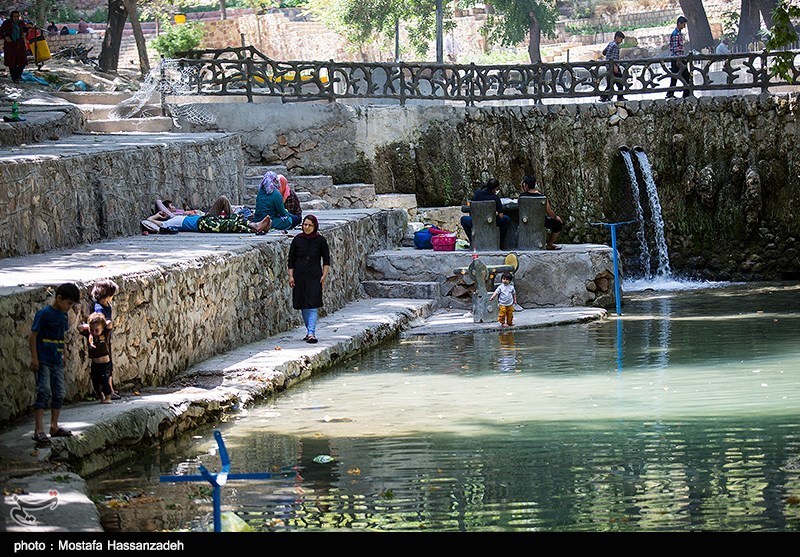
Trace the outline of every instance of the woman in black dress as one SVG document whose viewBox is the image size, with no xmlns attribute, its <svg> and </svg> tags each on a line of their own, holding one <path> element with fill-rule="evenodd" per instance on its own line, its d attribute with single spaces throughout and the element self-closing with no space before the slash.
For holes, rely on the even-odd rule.
<svg viewBox="0 0 800 557">
<path fill-rule="evenodd" d="M 315 333 L 316 324 L 318 317 L 318 308 L 323 306 L 322 291 L 326 277 L 330 269 L 330 256 L 329 249 L 326 239 L 318 233 L 319 226 L 316 217 L 312 215 L 308 215 L 303 218 L 302 225 L 302 233 L 295 236 L 290 245 L 288 260 L 289 285 L 293 290 L 293 308 L 301 310 L 307 333 L 304 340 L 309 343 L 318 343 Z"/>
</svg>

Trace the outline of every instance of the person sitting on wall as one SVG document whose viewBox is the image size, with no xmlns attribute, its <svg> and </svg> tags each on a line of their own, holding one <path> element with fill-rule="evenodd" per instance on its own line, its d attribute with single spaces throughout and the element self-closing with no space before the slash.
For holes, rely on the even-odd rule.
<svg viewBox="0 0 800 557">
<path fill-rule="evenodd" d="M 65 25 L 61 28 L 60 35 L 69 35 L 70 33 L 69 27 Z"/>
<path fill-rule="evenodd" d="M 552 209 L 549 201 L 546 197 L 545 206 L 545 227 L 548 231 L 548 235 L 545 247 L 546 250 L 559 250 L 563 248 L 554 244 L 563 227 L 563 222 L 560 216 L 556 215 Z M 540 190 L 533 175 L 526 175 L 521 182 L 522 193 L 520 193 L 520 197 L 529 196 L 543 197 L 544 195 Z"/>
<path fill-rule="evenodd" d="M 505 240 L 511 220 L 508 215 L 503 214 L 503 206 L 501 198 L 496 193 L 500 186 L 499 181 L 495 178 L 490 178 L 482 188 L 476 190 L 470 202 L 483 201 L 495 201 L 496 205 L 497 217 L 496 222 L 500 229 L 500 244 L 501 248 L 505 244 Z M 472 215 L 465 215 L 461 217 L 461 224 L 466 234 L 468 241 L 471 245 L 473 241 L 472 234 Z"/>
<path fill-rule="evenodd" d="M 256 198 L 255 212 L 250 221 L 258 221 L 266 217 L 271 217 L 272 223 L 272 228 L 279 230 L 287 230 L 295 226 L 298 221 L 287 211 L 280 189 L 280 180 L 277 174 L 272 171 L 267 171 L 262 179 Z"/>
<path fill-rule="evenodd" d="M 59 30 L 57 25 L 52 21 L 50 21 L 49 24 L 46 29 L 48 37 L 49 36 L 55 36 L 59 34 Z"/>
</svg>

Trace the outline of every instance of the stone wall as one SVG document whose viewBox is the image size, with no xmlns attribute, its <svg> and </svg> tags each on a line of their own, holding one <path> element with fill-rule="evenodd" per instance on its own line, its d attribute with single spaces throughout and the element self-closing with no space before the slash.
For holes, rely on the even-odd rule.
<svg viewBox="0 0 800 557">
<path fill-rule="evenodd" d="M 703 278 L 746 280 L 800 277 L 799 245 L 800 155 L 797 117 L 800 96 L 794 94 L 705 98 L 689 101 L 648 100 L 626 103 L 629 116 L 614 125 L 604 104 L 474 107 L 449 105 L 407 106 L 351 106 L 335 103 L 288 105 L 264 103 L 245 106 L 228 103 L 204 105 L 228 131 L 242 131 L 245 148 L 253 162 L 282 163 L 277 138 L 283 134 L 289 145 L 314 144 L 308 151 L 291 151 L 294 174 L 331 174 L 335 183 L 361 182 L 375 184 L 377 193 L 415 193 L 420 207 L 460 205 L 489 174 L 501 180 L 501 195 L 512 198 L 523 174 L 535 174 L 555 210 L 565 221 L 563 241 L 579 243 L 609 243 L 608 230 L 591 223 L 628 221 L 633 215 L 633 197 L 618 147 L 640 145 L 649 156 L 660 197 L 673 271 Z M 621 230 L 621 251 L 631 259 L 636 248 L 628 231 Z"/>
<path fill-rule="evenodd" d="M 57 156 L 28 154 L 23 151 L 0 159 L 0 258 L 37 253 L 108 238 L 139 234 L 140 220 L 152 213 L 154 199 L 172 198 L 192 207 L 207 207 L 217 196 L 225 194 L 236 204 L 243 191 L 243 158 L 240 139 L 237 135 L 211 133 L 174 142 L 166 137 L 148 142 L 138 141 L 132 136 L 126 141 L 131 148 L 98 148 L 85 138 L 82 153 Z M 76 146 L 81 140 L 80 136 L 75 137 Z"/>
<path fill-rule="evenodd" d="M 180 372 L 221 352 L 263 339 L 301 324 L 300 312 L 291 309 L 291 291 L 287 286 L 285 268 L 290 238 L 275 242 L 244 243 L 240 249 L 216 253 L 213 257 L 185 259 L 151 272 L 143 272 L 111 277 L 121 286 L 115 300 L 114 365 L 115 385 L 121 387 L 166 385 Z M 362 210 L 359 219 L 346 220 L 325 231 L 336 267 L 326 284 L 322 315 L 336 310 L 362 295 L 360 282 L 367 254 L 398 245 L 402 239 L 407 217 L 403 210 Z M 53 299 L 47 288 L 19 288 L 0 297 L 0 353 L 5 372 L 0 379 L 0 424 L 29 412 L 34 399 L 33 375 L 28 368 L 30 357 L 27 338 L 35 312 Z M 68 401 L 78 401 L 90 393 L 89 369 L 84 340 L 74 330 L 78 313 L 69 314 L 70 328 L 66 338 L 65 369 Z M 90 289 L 91 284 L 78 284 L 83 289 Z"/>
</svg>

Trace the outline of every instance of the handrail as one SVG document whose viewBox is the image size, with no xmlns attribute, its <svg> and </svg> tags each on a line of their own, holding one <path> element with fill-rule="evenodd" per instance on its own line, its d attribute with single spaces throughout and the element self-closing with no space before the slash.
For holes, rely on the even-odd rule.
<svg viewBox="0 0 800 557">
<path fill-rule="evenodd" d="M 615 78 L 608 61 L 592 61 L 507 65 L 450 64 L 394 62 L 276 61 L 250 46 L 189 52 L 176 61 L 188 83 L 182 88 L 198 95 L 246 95 L 250 103 L 258 96 L 281 97 L 283 101 L 354 99 L 396 99 L 402 104 L 409 100 L 461 101 L 468 105 L 486 101 L 563 99 L 632 94 L 648 95 L 684 91 L 728 91 L 753 89 L 761 92 L 777 87 L 800 85 L 800 50 L 722 54 L 690 54 L 684 57 L 663 57 L 617 61 L 623 73 Z M 769 71 L 780 55 L 791 52 L 793 62 L 789 81 Z M 685 77 L 687 68 L 692 78 L 690 84 Z"/>
</svg>

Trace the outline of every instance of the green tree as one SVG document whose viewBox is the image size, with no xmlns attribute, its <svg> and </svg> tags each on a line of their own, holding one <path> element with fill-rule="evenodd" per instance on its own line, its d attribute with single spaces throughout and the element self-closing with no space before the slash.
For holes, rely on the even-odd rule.
<svg viewBox="0 0 800 557">
<path fill-rule="evenodd" d="M 203 35 L 203 27 L 196 23 L 188 23 L 180 25 L 174 25 L 168 24 L 166 27 L 166 32 L 152 41 L 151 46 L 162 55 L 166 58 L 172 58 L 181 53 L 194 49 L 199 45 Z"/>
<path fill-rule="evenodd" d="M 436 0 L 319 0 L 309 5 L 308 10 L 330 26 L 344 34 L 351 43 L 362 46 L 375 40 L 386 39 L 395 37 L 398 22 L 404 23 L 413 52 L 422 57 L 428 52 L 429 41 L 435 38 L 436 28 Z M 445 30 L 452 28 L 452 6 L 445 4 L 443 13 Z"/>
<path fill-rule="evenodd" d="M 798 35 L 793 22 L 800 19 L 800 2 L 796 0 L 781 0 L 771 14 L 772 24 L 770 36 L 765 46 L 768 51 L 776 51 L 777 60 L 771 68 L 771 73 L 791 82 L 793 78 L 794 53 L 790 51 L 783 51 L 783 49 L 798 40 Z"/>
<path fill-rule="evenodd" d="M 484 28 L 487 37 L 490 42 L 504 46 L 515 46 L 528 38 L 528 51 L 531 64 L 541 62 L 540 42 L 542 34 L 549 37 L 554 36 L 555 24 L 559 16 L 555 0 L 493 0 L 491 4 L 494 11 L 488 15 Z M 471 0 L 469 4 L 475 3 Z"/>
</svg>

